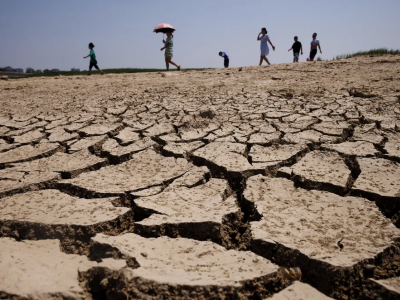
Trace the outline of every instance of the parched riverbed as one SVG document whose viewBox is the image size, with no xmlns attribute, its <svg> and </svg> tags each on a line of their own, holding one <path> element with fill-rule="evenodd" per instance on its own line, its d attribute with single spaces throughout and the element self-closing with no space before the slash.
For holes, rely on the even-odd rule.
<svg viewBox="0 0 400 300">
<path fill-rule="evenodd" d="M 145 73 L 96 76 L 27 78 L 0 82 L 0 299 L 268 299 L 400 299 L 400 56 L 378 56 L 321 62 L 183 72 Z M 287 274 L 291 268 L 300 268 L 293 278 Z"/>
</svg>

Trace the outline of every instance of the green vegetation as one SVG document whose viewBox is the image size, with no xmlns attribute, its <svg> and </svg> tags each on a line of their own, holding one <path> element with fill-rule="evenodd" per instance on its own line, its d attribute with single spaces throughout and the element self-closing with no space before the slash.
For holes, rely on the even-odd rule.
<svg viewBox="0 0 400 300">
<path fill-rule="evenodd" d="M 349 58 L 357 56 L 377 56 L 389 54 L 390 55 L 400 55 L 400 50 L 389 50 L 386 48 L 377 48 L 379 49 L 374 49 L 367 51 L 361 51 L 351 54 L 346 54 L 335 56 L 337 57 L 333 59 L 336 59 Z"/>
</svg>

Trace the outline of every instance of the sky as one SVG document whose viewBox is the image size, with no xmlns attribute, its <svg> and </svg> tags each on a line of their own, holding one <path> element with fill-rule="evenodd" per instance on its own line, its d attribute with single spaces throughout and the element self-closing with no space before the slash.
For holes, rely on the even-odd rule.
<svg viewBox="0 0 400 300">
<path fill-rule="evenodd" d="M 268 57 L 271 63 L 290 63 L 294 55 L 287 50 L 292 46 L 294 35 L 298 36 L 303 45 L 304 53 L 299 59 L 304 62 L 309 54 L 312 33 L 317 31 L 323 53 L 317 55 L 324 59 L 331 59 L 337 55 L 384 47 L 391 49 L 400 49 L 400 17 L 400 0 L 278 0 L 218 0 L 204 0 L 200 1 L 188 0 L 83 0 L 0 0 L 0 67 L 9 66 L 16 68 L 52 69 L 69 70 L 73 68 L 88 69 L 89 59 L 83 59 L 88 53 L 88 43 L 93 41 L 99 67 L 103 69 L 112 68 L 165 68 L 164 56 L 161 51 L 163 35 L 152 32 L 158 23 L 169 23 L 178 30 L 174 33 L 174 54 L 173 61 L 185 68 L 208 68 L 223 67 L 223 59 L 218 56 L 219 51 L 225 51 L 230 57 L 230 67 L 259 65 L 260 46 L 256 38 L 262 27 L 266 27 L 271 41 L 276 47 L 275 51 L 271 50 Z"/>
</svg>

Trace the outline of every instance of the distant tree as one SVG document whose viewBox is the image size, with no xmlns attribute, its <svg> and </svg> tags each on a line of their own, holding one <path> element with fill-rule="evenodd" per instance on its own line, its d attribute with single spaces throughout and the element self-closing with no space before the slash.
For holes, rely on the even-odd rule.
<svg viewBox="0 0 400 300">
<path fill-rule="evenodd" d="M 0 68 L 0 71 L 5 72 L 7 70 L 4 68 Z"/>
<path fill-rule="evenodd" d="M 26 67 L 26 73 L 33 74 L 31 73 L 35 73 L 35 70 L 32 68 L 28 67 L 27 69 Z"/>
<path fill-rule="evenodd" d="M 317 61 L 323 61 L 323 60 L 320 56 L 319 58 L 318 56 Z"/>
<path fill-rule="evenodd" d="M 43 72 L 44 73 L 50 72 L 50 70 L 48 69 L 44 69 Z"/>
</svg>

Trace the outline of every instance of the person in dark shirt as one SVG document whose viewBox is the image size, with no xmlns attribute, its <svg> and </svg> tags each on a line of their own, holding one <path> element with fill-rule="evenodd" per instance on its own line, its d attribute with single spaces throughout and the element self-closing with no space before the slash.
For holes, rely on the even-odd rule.
<svg viewBox="0 0 400 300">
<path fill-rule="evenodd" d="M 293 62 L 298 62 L 299 60 L 300 50 L 302 56 L 303 54 L 302 44 L 298 41 L 298 37 L 296 35 L 294 38 L 294 43 L 290 49 L 287 51 L 291 51 L 293 48 L 293 56 L 294 54 Z"/>
<path fill-rule="evenodd" d="M 93 43 L 89 43 L 88 47 L 90 50 L 90 54 L 82 58 L 85 58 L 90 57 L 90 60 L 89 71 L 88 75 L 91 75 L 91 71 L 93 67 L 94 67 L 101 72 L 101 75 L 105 74 L 104 73 L 98 66 L 97 64 L 96 55 L 93 49 L 95 47 Z"/>
<path fill-rule="evenodd" d="M 220 56 L 224 58 L 224 67 L 227 68 L 229 67 L 229 56 L 224 52 L 219 52 L 219 56 Z"/>
</svg>

